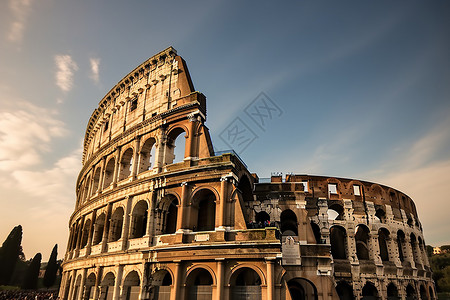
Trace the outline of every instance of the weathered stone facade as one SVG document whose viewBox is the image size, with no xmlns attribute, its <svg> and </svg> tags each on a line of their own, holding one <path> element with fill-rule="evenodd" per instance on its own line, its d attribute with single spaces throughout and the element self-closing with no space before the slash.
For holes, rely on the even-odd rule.
<svg viewBox="0 0 450 300">
<path fill-rule="evenodd" d="M 144 62 L 119 82 L 101 101 L 89 120 L 84 142 L 83 163 L 77 182 L 77 198 L 75 210 L 70 219 L 70 236 L 64 261 L 60 297 L 64 299 L 297 299 L 419 299 L 435 299 L 435 294 L 421 226 L 413 201 L 403 193 L 385 186 L 356 180 L 303 175 L 274 176 L 267 182 L 250 173 L 245 165 L 233 151 L 215 156 L 208 130 L 204 124 L 206 117 L 206 97 L 194 90 L 185 61 L 170 47 Z M 184 157 L 176 157 L 175 145 L 184 149 Z"/>
</svg>

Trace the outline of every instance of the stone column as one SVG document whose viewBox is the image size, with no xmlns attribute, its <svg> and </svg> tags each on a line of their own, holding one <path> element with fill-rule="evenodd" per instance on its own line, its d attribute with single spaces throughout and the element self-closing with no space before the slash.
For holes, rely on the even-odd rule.
<svg viewBox="0 0 450 300">
<path fill-rule="evenodd" d="M 177 232 L 183 232 L 183 230 L 187 227 L 186 223 L 186 219 L 188 219 L 186 215 L 185 209 L 186 205 L 189 201 L 188 200 L 189 195 L 188 184 L 187 182 L 183 182 L 181 185 L 182 189 L 181 196 L 181 202 L 179 206 L 178 205 L 177 222 L 177 227 L 176 225 Z"/>
<path fill-rule="evenodd" d="M 134 142 L 133 161 L 131 169 L 130 177 L 134 179 L 137 173 L 137 169 L 139 160 L 139 150 L 140 140 L 140 136 L 139 136 L 135 138 Z"/>
<path fill-rule="evenodd" d="M 87 268 L 84 268 L 83 271 L 82 278 L 79 289 L 80 289 L 79 293 L 78 294 L 78 300 L 80 300 L 84 299 L 85 293 L 86 293 L 85 288 L 86 279 L 87 273 Z"/>
<path fill-rule="evenodd" d="M 155 192 L 153 190 L 150 192 L 149 201 L 149 206 L 147 214 L 147 221 L 146 232 L 146 236 L 150 236 L 153 237 L 153 230 L 154 222 L 153 224 L 154 218 L 154 214 L 153 214 L 155 202 L 154 200 L 154 196 Z"/>
<path fill-rule="evenodd" d="M 106 157 L 103 157 L 101 161 L 101 166 L 99 180 L 98 187 L 96 192 L 99 193 L 102 191 L 103 187 L 104 171 L 105 171 L 106 163 Z"/>
<path fill-rule="evenodd" d="M 186 140 L 185 145 L 185 158 L 189 158 L 196 157 L 196 134 L 194 133 L 197 122 L 196 117 L 193 115 L 189 114 L 188 117 L 189 121 L 188 126 L 188 130 L 189 132 L 187 133 L 188 137 Z"/>
<path fill-rule="evenodd" d="M 266 258 L 267 274 L 267 300 L 273 300 L 274 298 L 274 262 L 275 258 Z"/>
<path fill-rule="evenodd" d="M 173 289 L 171 295 L 171 300 L 180 300 L 184 298 L 181 295 L 181 270 L 181 261 L 177 260 L 178 261 L 174 261 L 175 265 L 174 276 Z"/>
<path fill-rule="evenodd" d="M 413 250 L 411 246 L 411 242 L 410 237 L 409 235 L 405 235 L 404 245 L 405 253 L 405 260 L 410 262 L 412 268 L 415 268 L 415 263 L 414 259 Z"/>
<path fill-rule="evenodd" d="M 216 258 L 217 264 L 217 282 L 216 299 L 223 299 L 224 278 L 224 263 L 225 259 L 223 258 Z"/>
<path fill-rule="evenodd" d="M 132 197 L 126 196 L 127 202 L 126 209 L 124 212 L 124 221 L 122 225 L 122 238 L 121 236 L 122 242 L 122 250 L 128 249 L 127 248 L 128 244 L 129 232 L 131 215 Z"/>
<path fill-rule="evenodd" d="M 88 236 L 88 240 L 86 248 L 86 256 L 90 254 L 92 244 L 92 240 L 94 231 L 94 227 L 96 219 L 96 214 L 97 210 L 94 210 L 92 216 L 92 218 L 89 230 Z"/>
<path fill-rule="evenodd" d="M 117 278 L 115 280 L 114 291 L 113 296 L 113 300 L 119 300 L 120 298 L 121 291 L 122 287 L 122 283 L 123 267 L 124 267 L 123 265 L 119 265 L 117 274 Z"/>
<path fill-rule="evenodd" d="M 96 281 L 95 281 L 93 297 L 94 299 L 98 299 L 99 297 L 99 292 L 101 281 L 102 271 L 101 273 L 101 268 L 102 267 L 98 266 L 96 268 Z"/>
<path fill-rule="evenodd" d="M 102 241 L 101 240 L 102 246 L 102 252 L 106 252 L 107 250 L 108 236 L 110 228 L 110 221 L 112 209 L 112 203 L 108 203 L 107 208 L 106 214 L 104 227 Z"/>
<path fill-rule="evenodd" d="M 224 224 L 225 222 L 227 210 L 228 194 L 228 181 L 227 177 L 223 177 L 220 179 L 221 183 L 220 198 L 219 206 L 219 210 L 216 227 L 222 228 L 227 224 Z"/>
<path fill-rule="evenodd" d="M 115 157 L 115 163 L 113 177 L 112 184 L 114 188 L 116 186 L 120 169 L 120 160 L 119 162 L 120 156 L 120 148 L 119 146 L 116 150 Z"/>
</svg>

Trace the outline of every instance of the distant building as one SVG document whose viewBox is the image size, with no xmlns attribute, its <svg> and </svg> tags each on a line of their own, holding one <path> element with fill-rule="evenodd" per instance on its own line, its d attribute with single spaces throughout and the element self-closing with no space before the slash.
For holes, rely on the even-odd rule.
<svg viewBox="0 0 450 300">
<path fill-rule="evenodd" d="M 442 252 L 441 248 L 439 247 L 434 247 L 433 250 L 433 255 L 441 254 Z"/>
<path fill-rule="evenodd" d="M 206 97 L 194 89 L 185 61 L 170 47 L 147 60 L 115 85 L 101 101 L 88 122 L 84 141 L 83 164 L 76 183 L 77 196 L 75 209 L 69 220 L 70 234 L 64 261 L 60 295 L 61 299 L 224 299 L 277 300 L 318 299 L 436 299 L 422 229 L 414 202 L 405 194 L 390 187 L 360 180 L 294 174 L 273 176 L 268 180 L 261 180 L 249 171 L 238 155 L 231 150 L 220 154 L 214 152 L 208 129 L 205 125 L 206 115 Z M 175 147 L 183 148 L 184 154 L 176 158 Z"/>
</svg>

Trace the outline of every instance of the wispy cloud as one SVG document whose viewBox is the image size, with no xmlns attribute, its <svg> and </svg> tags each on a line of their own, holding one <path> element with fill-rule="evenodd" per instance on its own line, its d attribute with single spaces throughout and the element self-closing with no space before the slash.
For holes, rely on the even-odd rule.
<svg viewBox="0 0 450 300">
<path fill-rule="evenodd" d="M 100 59 L 98 58 L 90 58 L 90 63 L 91 73 L 90 77 L 97 85 L 99 82 L 99 73 Z"/>
<path fill-rule="evenodd" d="M 8 40 L 12 42 L 18 43 L 22 41 L 25 28 L 26 28 L 26 24 L 33 0 L 9 0 L 9 7 L 13 17 L 13 20 L 10 26 L 8 33 Z"/>
<path fill-rule="evenodd" d="M 73 86 L 73 80 L 74 74 L 78 69 L 77 65 L 70 55 L 56 55 L 54 59 L 57 68 L 56 77 L 56 84 L 62 91 L 67 92 L 71 90 Z"/>
<path fill-rule="evenodd" d="M 27 102 L 16 102 L 14 110 L 0 112 L 0 171 L 10 171 L 37 165 L 42 162 L 42 154 L 49 151 L 52 139 L 66 135 L 67 131 L 64 123 L 56 118 L 55 113 L 47 109 L 39 107 Z"/>
</svg>

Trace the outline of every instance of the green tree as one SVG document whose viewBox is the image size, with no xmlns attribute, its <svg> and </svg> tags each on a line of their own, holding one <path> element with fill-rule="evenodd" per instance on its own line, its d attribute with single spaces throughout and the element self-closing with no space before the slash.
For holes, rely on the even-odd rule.
<svg viewBox="0 0 450 300">
<path fill-rule="evenodd" d="M 43 285 L 48 288 L 52 286 L 55 282 L 56 278 L 56 274 L 58 270 L 59 266 L 57 262 L 57 245 L 56 243 L 52 251 L 46 268 L 43 281 Z"/>
<path fill-rule="evenodd" d="M 426 245 L 426 248 L 427 256 L 430 257 L 433 255 L 433 247 L 429 245 Z"/>
<path fill-rule="evenodd" d="M 430 263 L 433 273 L 433 278 L 436 284 L 436 289 L 440 292 L 450 291 L 450 253 L 446 253 L 439 255 L 433 255 L 430 259 Z"/>
<path fill-rule="evenodd" d="M 22 225 L 17 225 L 19 226 L 14 227 L 2 245 L 0 249 L 0 285 L 7 285 L 10 281 L 16 264 L 19 258 L 23 254 L 21 246 L 22 236 Z"/>
<path fill-rule="evenodd" d="M 22 287 L 24 289 L 36 289 L 37 287 L 38 276 L 39 274 L 42 256 L 41 253 L 37 253 L 34 257 L 27 269 Z"/>
</svg>

